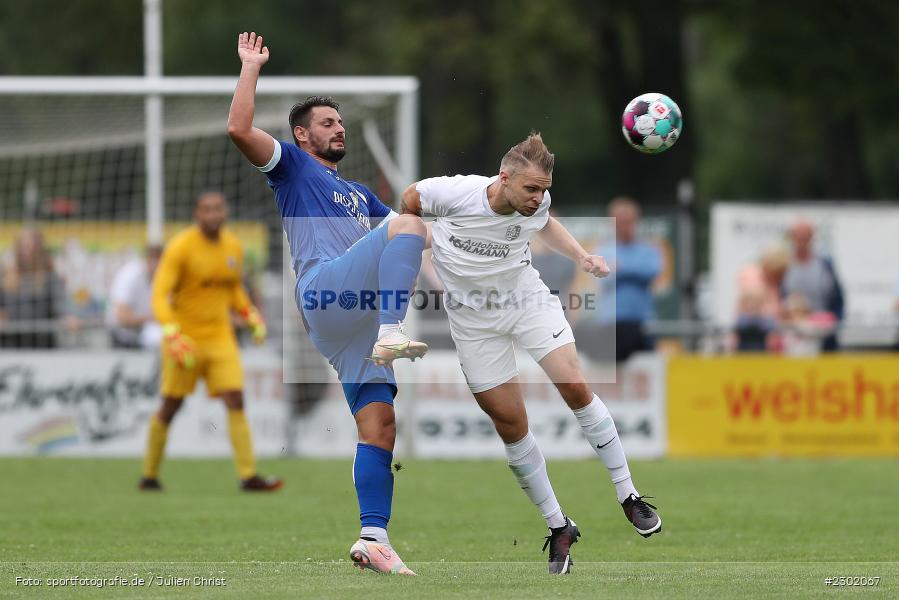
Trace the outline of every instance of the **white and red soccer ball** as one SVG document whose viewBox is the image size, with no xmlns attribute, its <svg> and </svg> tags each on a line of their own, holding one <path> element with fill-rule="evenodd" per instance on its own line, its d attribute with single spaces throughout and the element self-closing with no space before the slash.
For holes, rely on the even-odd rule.
<svg viewBox="0 0 899 600">
<path fill-rule="evenodd" d="M 682 134 L 683 128 L 682 114 L 676 103 L 667 96 L 660 93 L 652 92 L 643 94 L 633 99 L 627 106 L 622 116 L 622 132 L 628 143 L 635 149 L 641 152 L 651 154 L 661 153 L 673 146 Z"/>
</svg>

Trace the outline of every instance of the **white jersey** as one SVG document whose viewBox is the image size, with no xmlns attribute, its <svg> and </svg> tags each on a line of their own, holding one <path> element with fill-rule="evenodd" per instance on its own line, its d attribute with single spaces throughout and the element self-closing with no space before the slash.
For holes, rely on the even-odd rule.
<svg viewBox="0 0 899 600">
<path fill-rule="evenodd" d="M 497 214 L 489 206 L 486 190 L 498 177 L 469 176 L 457 175 L 453 177 L 439 177 L 422 180 L 417 185 L 423 212 L 437 217 L 432 226 L 433 265 L 448 294 L 447 303 L 458 302 L 476 310 L 483 308 L 488 302 L 501 304 L 545 287 L 531 263 L 529 240 L 532 235 L 546 226 L 549 218 L 548 213 L 551 202 L 549 192 L 544 192 L 544 200 L 535 214 L 527 217 L 515 212 L 508 215 Z"/>
<path fill-rule="evenodd" d="M 124 305 L 137 315 L 152 315 L 151 307 L 152 285 L 147 272 L 146 260 L 139 258 L 125 264 L 116 272 L 110 290 L 109 301 L 106 318 L 108 325 L 114 327 L 118 326 L 115 310 L 117 304 Z"/>
<path fill-rule="evenodd" d="M 110 291 L 106 319 L 115 340 L 120 343 L 148 348 L 158 348 L 162 339 L 161 326 L 154 320 L 147 321 L 141 328 L 130 328 L 119 325 L 116 313 L 116 305 L 123 305 L 139 316 L 152 315 L 151 301 L 152 286 L 145 259 L 139 258 L 126 263 L 116 272 Z"/>
</svg>

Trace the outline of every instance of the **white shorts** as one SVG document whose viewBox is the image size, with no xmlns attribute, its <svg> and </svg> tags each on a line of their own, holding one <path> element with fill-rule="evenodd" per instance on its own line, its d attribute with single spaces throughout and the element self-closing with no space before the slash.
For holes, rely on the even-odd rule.
<svg viewBox="0 0 899 600">
<path fill-rule="evenodd" d="M 472 393 L 482 392 L 507 382 L 518 374 L 515 352 L 516 347 L 526 350 L 537 363 L 552 351 L 575 341 L 572 329 L 566 319 L 559 299 L 550 293 L 544 286 L 544 290 L 537 290 L 518 306 L 509 308 L 484 308 L 478 311 L 465 306 L 447 307 L 451 334 L 455 343 L 461 367 Z"/>
</svg>

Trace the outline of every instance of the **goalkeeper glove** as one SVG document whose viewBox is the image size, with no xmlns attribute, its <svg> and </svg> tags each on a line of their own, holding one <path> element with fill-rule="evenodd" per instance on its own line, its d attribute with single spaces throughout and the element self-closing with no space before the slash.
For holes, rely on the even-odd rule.
<svg viewBox="0 0 899 600">
<path fill-rule="evenodd" d="M 239 313 L 251 330 L 254 340 L 257 345 L 261 344 L 265 341 L 267 334 L 267 327 L 265 322 L 258 310 L 254 306 L 250 305 L 243 309 Z"/>
<path fill-rule="evenodd" d="M 173 361 L 180 367 L 187 369 L 192 369 L 195 365 L 196 355 L 195 357 L 196 350 L 194 341 L 190 337 L 180 332 L 180 328 L 177 324 L 171 323 L 163 326 L 163 353 L 166 358 Z"/>
</svg>

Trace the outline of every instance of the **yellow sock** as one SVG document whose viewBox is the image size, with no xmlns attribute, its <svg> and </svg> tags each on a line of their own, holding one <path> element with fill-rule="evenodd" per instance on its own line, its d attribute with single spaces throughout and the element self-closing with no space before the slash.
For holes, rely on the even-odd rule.
<svg viewBox="0 0 899 600">
<path fill-rule="evenodd" d="M 227 410 L 228 420 L 229 434 L 233 449 L 235 463 L 240 479 L 246 479 L 256 474 L 255 461 L 253 454 L 251 432 L 244 411 L 242 410 Z"/>
<path fill-rule="evenodd" d="M 162 459 L 167 438 L 168 429 L 168 425 L 159 420 L 158 416 L 155 414 L 150 417 L 150 422 L 146 452 L 144 457 L 143 476 L 150 479 L 157 479 L 159 468 Z"/>
</svg>

